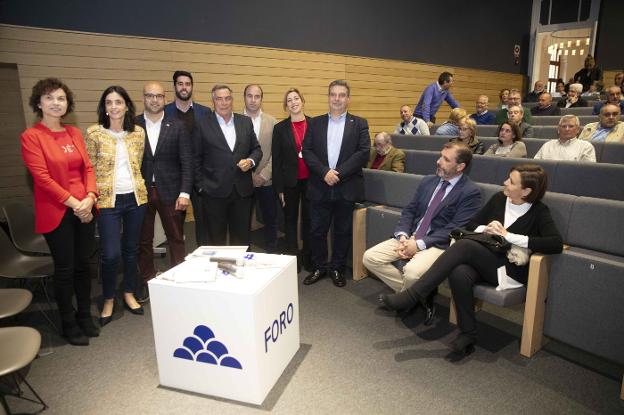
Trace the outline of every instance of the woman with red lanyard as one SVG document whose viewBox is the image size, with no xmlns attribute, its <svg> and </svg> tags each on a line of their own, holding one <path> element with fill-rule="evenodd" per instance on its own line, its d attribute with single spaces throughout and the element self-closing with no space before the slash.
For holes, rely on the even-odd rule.
<svg viewBox="0 0 624 415">
<path fill-rule="evenodd" d="M 310 265 L 307 240 L 310 226 L 309 221 L 308 202 L 305 196 L 309 171 L 302 157 L 302 146 L 308 123 L 311 119 L 304 114 L 304 108 L 305 100 L 297 88 L 291 88 L 286 92 L 283 104 L 284 110 L 289 113 L 289 117 L 274 126 L 272 141 L 272 151 L 273 185 L 283 208 L 285 220 L 286 253 L 298 256 L 298 271 L 302 265 L 307 269 Z M 299 206 L 301 200 L 301 238 L 303 242 L 303 252 L 298 252 L 297 233 Z"/>
<path fill-rule="evenodd" d="M 61 317 L 63 334 L 71 345 L 89 345 L 89 337 L 96 337 L 100 334 L 91 317 L 91 281 L 88 259 L 94 248 L 94 224 L 92 210 L 97 198 L 95 175 L 88 155 L 83 137 L 78 128 L 61 124 L 62 117 L 72 112 L 74 105 L 72 92 L 63 82 L 55 78 L 48 78 L 39 81 L 33 88 L 29 104 L 41 120 L 21 134 L 22 157 L 33 178 L 34 184 L 35 219 L 35 232 L 43 234 L 50 249 L 54 263 L 54 293 Z M 71 300 L 75 294 L 77 309 L 76 314 Z"/>
</svg>

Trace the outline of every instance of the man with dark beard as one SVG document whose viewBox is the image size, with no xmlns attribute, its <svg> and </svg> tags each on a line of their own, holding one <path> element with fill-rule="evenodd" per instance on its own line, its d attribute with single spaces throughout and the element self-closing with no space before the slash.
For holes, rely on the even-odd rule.
<svg viewBox="0 0 624 415">
<path fill-rule="evenodd" d="M 173 77 L 174 91 L 176 96 L 175 100 L 165 106 L 165 116 L 171 118 L 177 118 L 181 120 L 185 126 L 187 131 L 187 137 L 191 137 L 193 132 L 196 120 L 209 116 L 212 112 L 212 109 L 192 101 L 193 83 L 193 78 L 190 72 L 179 70 L 174 72 Z M 205 219 L 205 215 L 202 206 L 202 199 L 193 191 L 191 198 L 195 220 L 195 231 L 197 244 L 198 246 L 207 244 L 207 236 L 205 232 L 206 227 L 204 223 Z"/>
</svg>

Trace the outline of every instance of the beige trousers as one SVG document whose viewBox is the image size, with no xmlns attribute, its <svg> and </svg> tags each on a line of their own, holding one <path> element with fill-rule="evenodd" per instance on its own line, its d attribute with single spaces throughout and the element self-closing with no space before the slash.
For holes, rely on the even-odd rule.
<svg viewBox="0 0 624 415">
<path fill-rule="evenodd" d="M 403 274 L 391 263 L 401 258 L 395 250 L 399 246 L 399 242 L 395 239 L 391 238 L 374 246 L 366 251 L 363 256 L 363 263 L 366 268 L 394 290 L 398 292 L 404 290 L 421 277 L 445 250 L 433 247 L 417 252 L 404 267 Z"/>
</svg>

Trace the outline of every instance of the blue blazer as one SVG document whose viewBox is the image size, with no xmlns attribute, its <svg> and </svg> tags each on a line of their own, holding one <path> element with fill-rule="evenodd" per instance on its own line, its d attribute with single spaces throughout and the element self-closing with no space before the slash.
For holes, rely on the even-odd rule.
<svg viewBox="0 0 624 415">
<path fill-rule="evenodd" d="M 368 124 L 365 119 L 347 113 L 346 117 L 342 143 L 336 168 L 339 174 L 340 181 L 334 187 L 346 201 L 358 201 L 364 198 L 364 184 L 362 168 L 367 164 L 370 150 L 370 138 Z M 323 200 L 329 196 L 331 187 L 325 183 L 324 178 L 330 169 L 328 160 L 327 143 L 327 134 L 329 115 L 325 114 L 314 118 L 308 123 L 302 151 L 304 160 L 310 171 L 310 175 L 308 180 L 307 197 L 311 200 Z"/>
<path fill-rule="evenodd" d="M 422 240 L 428 248 L 433 246 L 442 249 L 447 249 L 450 240 L 449 233 L 456 228 L 464 227 L 477 212 L 481 206 L 481 194 L 479 189 L 465 173 L 439 205 L 432 219 L 429 232 Z M 395 234 L 401 232 L 411 235 L 415 232 L 418 223 L 424 215 L 435 190 L 440 180 L 439 176 L 431 175 L 422 179 L 411 202 L 403 210 L 400 219 L 395 228 Z"/>
<path fill-rule="evenodd" d="M 200 118 L 204 117 L 212 113 L 211 109 L 196 102 L 193 102 L 193 109 L 195 117 L 195 121 Z M 165 105 L 164 111 L 166 117 L 171 118 L 177 118 L 177 109 L 174 101 Z"/>
</svg>

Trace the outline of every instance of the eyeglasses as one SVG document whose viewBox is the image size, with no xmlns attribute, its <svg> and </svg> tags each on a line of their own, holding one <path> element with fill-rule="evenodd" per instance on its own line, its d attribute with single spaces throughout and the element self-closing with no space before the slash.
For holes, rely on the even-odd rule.
<svg viewBox="0 0 624 415">
<path fill-rule="evenodd" d="M 144 97 L 149 100 L 156 99 L 161 100 L 165 98 L 165 95 L 161 94 L 144 94 Z"/>
</svg>

